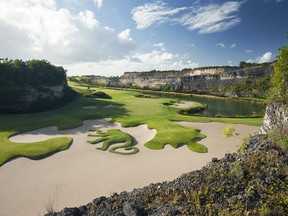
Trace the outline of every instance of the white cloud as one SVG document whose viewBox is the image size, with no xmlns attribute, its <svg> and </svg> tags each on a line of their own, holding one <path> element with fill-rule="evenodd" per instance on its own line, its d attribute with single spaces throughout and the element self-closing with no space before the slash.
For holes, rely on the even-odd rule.
<svg viewBox="0 0 288 216">
<path fill-rule="evenodd" d="M 47 60 L 58 64 L 80 62 L 95 62 L 108 59 L 122 59 L 129 54 L 135 49 L 135 45 L 130 35 L 130 30 L 127 29 L 117 35 L 114 29 L 107 27 L 102 27 L 92 11 L 87 10 L 81 11 L 76 15 L 71 14 L 68 9 L 56 7 L 56 0 L 50 0 L 46 1 L 38 0 L 0 0 L 0 57 L 30 59 L 34 58 Z M 126 39 L 124 44 L 122 39 Z"/>
<path fill-rule="evenodd" d="M 229 46 L 226 46 L 224 43 L 220 42 L 222 43 L 217 43 L 216 46 L 218 46 L 222 48 L 227 48 L 225 47 L 231 48 L 235 48 L 236 46 L 236 44 L 234 43 Z"/>
<path fill-rule="evenodd" d="M 202 34 L 207 33 L 211 33 L 224 31 L 231 28 L 240 23 L 241 19 L 235 13 L 238 12 L 240 7 L 243 2 L 230 1 L 222 4 L 213 4 L 206 6 L 201 7 L 193 8 L 191 13 L 183 15 L 179 22 L 181 25 L 186 26 L 189 31 L 194 31 L 195 29 L 198 33 Z"/>
<path fill-rule="evenodd" d="M 270 62 L 272 60 L 273 56 L 274 55 L 270 52 L 266 52 L 266 53 L 262 55 L 264 56 L 258 57 L 256 58 L 256 62 L 259 63 Z"/>
<path fill-rule="evenodd" d="M 155 3 L 147 3 L 141 6 L 140 6 L 133 8 L 131 13 L 133 19 L 136 23 L 136 25 L 137 29 L 141 29 L 142 30 L 156 24 L 161 24 L 167 22 L 171 22 L 171 18 L 175 15 L 182 11 L 187 9 L 186 7 L 176 8 L 169 8 L 166 3 L 164 3 L 160 1 L 156 1 Z"/>
<path fill-rule="evenodd" d="M 217 43 L 216 46 L 219 46 L 223 48 L 227 48 L 226 47 L 224 43 Z"/>
<path fill-rule="evenodd" d="M 95 16 L 93 12 L 88 10 L 84 11 L 81 11 L 79 14 L 79 20 L 86 26 L 91 29 L 98 25 L 99 25 L 99 23 L 95 18 Z"/>
<path fill-rule="evenodd" d="M 258 63 L 271 62 L 273 58 L 273 54 L 271 52 L 267 52 L 261 56 L 256 58 L 256 59 L 253 60 L 251 59 L 246 62 L 254 62 Z"/>
<path fill-rule="evenodd" d="M 83 74 L 90 74 L 105 75 L 109 74 L 111 76 L 117 76 L 121 75 L 125 72 L 130 71 L 148 71 L 156 69 L 157 70 L 180 70 L 184 68 L 191 68 L 198 67 L 198 64 L 188 59 L 184 56 L 180 56 L 179 54 L 173 54 L 169 52 L 165 51 L 161 51 L 153 50 L 154 51 L 143 53 L 137 53 L 126 59 L 101 61 L 97 63 L 83 63 L 71 65 L 65 65 L 65 68 L 68 68 L 68 75 L 79 75 L 79 71 L 83 71 Z M 117 68 L 117 70 L 114 69 Z"/>
<path fill-rule="evenodd" d="M 154 3 L 147 3 L 141 6 L 133 8 L 131 13 L 133 19 L 136 23 L 136 27 L 142 30 L 156 24 L 168 23 L 173 24 L 177 23 L 186 27 L 190 31 L 197 31 L 201 34 L 207 33 L 211 33 L 224 31 L 233 27 L 241 22 L 241 20 L 236 14 L 243 2 L 234 1 L 230 1 L 222 4 L 212 4 L 205 6 L 193 6 L 189 8 L 188 7 L 172 8 L 168 7 L 167 4 L 161 1 L 157 1 Z M 185 12 L 184 16 L 179 12 Z"/>
<path fill-rule="evenodd" d="M 103 0 L 93 0 L 96 5 L 97 5 L 99 9 L 101 8 L 103 4 Z"/>
<path fill-rule="evenodd" d="M 166 45 L 162 42 L 161 43 L 153 44 L 153 47 L 157 47 L 162 48 Z"/>
<path fill-rule="evenodd" d="M 117 36 L 120 40 L 126 42 L 124 41 L 128 42 L 126 41 L 132 41 L 132 38 L 130 36 L 130 29 L 125 29 L 124 31 L 120 32 Z"/>
<path fill-rule="evenodd" d="M 136 43 L 131 36 L 131 30 L 127 28 L 120 32 L 108 26 L 101 26 L 101 23 L 97 20 L 93 11 L 87 10 L 72 12 L 66 8 L 58 8 L 55 0 L 0 0 L 0 58 L 9 58 L 13 59 L 18 58 L 26 60 L 29 59 L 46 59 L 54 64 L 61 64 L 67 69 L 69 75 L 85 74 L 116 75 L 120 75 L 125 71 L 148 71 L 153 69 L 164 70 L 189 68 L 198 66 L 198 64 L 190 60 L 188 56 L 183 56 L 167 51 L 163 42 L 152 44 L 152 51 L 140 52 L 136 53 Z M 179 11 L 167 8 L 174 13 Z"/>
<path fill-rule="evenodd" d="M 166 51 L 166 48 L 164 43 L 163 42 L 159 43 L 153 44 L 153 47 L 158 49 L 162 51 Z"/>
<path fill-rule="evenodd" d="M 189 44 L 185 44 L 189 47 L 195 48 L 193 47 L 197 46 L 193 43 Z"/>
<path fill-rule="evenodd" d="M 253 53 L 253 50 L 245 50 L 245 53 Z"/>
</svg>

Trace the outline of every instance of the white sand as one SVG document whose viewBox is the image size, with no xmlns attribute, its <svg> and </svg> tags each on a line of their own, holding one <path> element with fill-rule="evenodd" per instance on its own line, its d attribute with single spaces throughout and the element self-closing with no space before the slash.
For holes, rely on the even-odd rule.
<svg viewBox="0 0 288 216">
<path fill-rule="evenodd" d="M 85 121 L 81 127 L 75 129 L 62 131 L 57 131 L 56 127 L 43 128 L 32 132 L 11 137 L 12 141 L 30 142 L 34 141 L 43 140 L 51 137 L 67 135 L 73 137 L 74 141 L 71 147 L 66 151 L 61 152 L 42 160 L 35 161 L 24 158 L 19 158 L 9 162 L 0 167 L 0 215 L 11 216 L 37 215 L 45 212 L 45 207 L 53 197 L 57 197 L 55 209 L 60 210 L 65 207 L 71 207 L 85 204 L 102 195 L 109 195 L 115 192 L 130 191 L 134 188 L 138 188 L 149 184 L 174 179 L 182 174 L 202 167 L 214 157 L 222 158 L 226 152 L 235 152 L 241 143 L 240 137 L 224 138 L 220 134 L 228 124 L 214 123 L 180 123 L 181 125 L 197 127 L 208 137 L 200 142 L 208 147 L 208 154 L 201 154 L 192 152 L 185 146 L 178 149 L 174 149 L 168 145 L 162 150 L 149 150 L 142 145 L 152 139 L 155 135 L 155 130 L 148 130 L 147 126 L 143 125 L 133 128 L 123 128 L 118 124 L 114 124 L 108 123 L 105 119 Z M 95 149 L 96 146 L 87 143 L 88 138 L 87 133 L 94 127 L 98 128 L 104 131 L 113 128 L 118 128 L 130 134 L 135 137 L 140 152 L 134 155 L 119 155 L 101 151 Z M 255 127 L 240 125 L 232 125 L 242 137 L 250 133 L 257 132 L 260 127 Z"/>
<path fill-rule="evenodd" d="M 103 108 L 110 108 L 119 107 L 115 105 L 110 105 L 112 104 L 106 106 Z"/>
<path fill-rule="evenodd" d="M 172 107 L 182 108 L 186 108 L 192 106 L 193 102 L 188 101 L 186 102 L 181 103 L 177 103 L 171 106 L 174 106 Z"/>
<path fill-rule="evenodd" d="M 84 106 L 83 109 L 97 109 L 97 106 L 89 105 L 91 106 Z"/>
</svg>

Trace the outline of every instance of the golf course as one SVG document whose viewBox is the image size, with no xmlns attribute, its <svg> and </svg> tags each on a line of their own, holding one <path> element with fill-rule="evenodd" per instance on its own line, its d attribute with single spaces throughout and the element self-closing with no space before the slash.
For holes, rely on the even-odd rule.
<svg viewBox="0 0 288 216">
<path fill-rule="evenodd" d="M 25 114 L 0 114 L 0 182 L 2 186 L 0 190 L 0 213 L 6 215 L 35 215 L 58 210 L 68 206 L 77 206 L 85 204 L 95 197 L 100 196 L 106 196 L 115 192 L 128 191 L 153 183 L 171 180 L 189 171 L 199 169 L 208 163 L 214 158 L 221 158 L 227 153 L 236 152 L 242 144 L 242 138 L 257 133 L 262 122 L 262 117 L 257 117 L 257 112 L 264 106 L 259 103 L 211 97 L 204 97 L 199 103 L 199 96 L 189 96 L 189 99 L 177 98 L 172 93 L 161 96 L 148 92 L 93 87 L 80 82 L 68 82 L 77 93 L 76 99 L 66 105 L 49 111 Z M 235 117 L 208 116 L 201 113 L 210 109 L 214 112 L 218 112 L 212 104 L 222 103 L 226 101 L 239 109 L 236 113 L 232 113 Z M 221 133 L 229 126 L 234 128 L 237 135 L 225 139 Z M 241 103 L 252 112 L 245 117 L 239 107 Z M 225 112 L 220 110 L 221 116 L 225 116 Z"/>
<path fill-rule="evenodd" d="M 200 153 L 204 153 L 208 151 L 207 147 L 196 142 L 206 137 L 199 129 L 191 127 L 183 127 L 176 123 L 177 121 L 200 122 L 211 122 L 213 121 L 232 124 L 243 124 L 255 126 L 259 126 L 262 122 L 262 118 L 223 118 L 207 117 L 191 115 L 180 115 L 178 106 L 169 106 L 176 103 L 175 99 L 158 97 L 137 97 L 138 93 L 131 91 L 91 88 L 88 89 L 84 84 L 71 82 L 70 85 L 79 93 L 79 97 L 74 101 L 63 107 L 52 111 L 29 114 L 9 115 L 0 115 L 1 120 L 0 125 L 0 165 L 16 157 L 26 157 L 32 159 L 41 159 L 54 153 L 68 149 L 73 141 L 71 137 L 59 137 L 37 142 L 25 143 L 15 143 L 9 140 L 11 136 L 44 127 L 55 126 L 60 130 L 69 129 L 81 126 L 83 121 L 91 119 L 111 118 L 111 121 L 118 122 L 124 127 L 134 127 L 140 125 L 147 125 L 149 129 L 155 129 L 157 132 L 154 138 L 145 144 L 146 148 L 157 150 L 162 149 L 168 144 L 175 148 L 185 145 L 192 151 Z M 86 97 L 82 96 L 94 92 L 104 92 L 109 95 L 109 99 Z M 202 106 L 203 105 L 195 101 L 190 108 Z M 182 101 L 178 100 L 179 104 Z"/>
</svg>

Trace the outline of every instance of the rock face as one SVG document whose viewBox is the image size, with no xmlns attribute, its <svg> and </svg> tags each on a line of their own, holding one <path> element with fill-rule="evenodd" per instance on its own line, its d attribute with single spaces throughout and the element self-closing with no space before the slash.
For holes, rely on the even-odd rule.
<svg viewBox="0 0 288 216">
<path fill-rule="evenodd" d="M 16 87 L 10 91 L 10 95 L 14 93 L 14 97 L 7 103 L 2 103 L 0 106 L 0 111 L 3 113 L 23 113 L 30 112 L 41 111 L 54 106 L 58 104 L 61 104 L 67 100 L 71 100 L 71 98 L 75 95 L 73 91 L 69 88 L 65 81 L 62 85 L 52 86 L 40 86 L 34 87 L 30 85 Z"/>
<path fill-rule="evenodd" d="M 276 102 L 268 104 L 264 118 L 264 121 L 260 131 L 261 134 L 266 134 L 269 132 L 284 133 L 288 133 L 288 105 L 283 103 L 277 103 Z"/>
<path fill-rule="evenodd" d="M 168 88 L 172 91 L 214 94 L 225 96 L 232 96 L 227 94 L 225 90 L 236 85 L 242 85 L 248 81 L 252 81 L 256 79 L 260 79 L 269 74 L 273 71 L 273 67 L 270 65 L 265 66 L 259 66 L 250 68 L 230 67 L 218 67 L 200 68 L 178 71 L 163 71 L 141 72 L 126 72 L 122 77 L 113 77 L 109 78 L 105 77 L 94 77 L 91 81 L 96 84 L 118 87 L 129 87 L 136 86 L 142 89 L 148 89 L 161 90 Z M 240 91 L 233 94 L 244 94 L 238 96 L 249 96 L 247 92 Z"/>
</svg>

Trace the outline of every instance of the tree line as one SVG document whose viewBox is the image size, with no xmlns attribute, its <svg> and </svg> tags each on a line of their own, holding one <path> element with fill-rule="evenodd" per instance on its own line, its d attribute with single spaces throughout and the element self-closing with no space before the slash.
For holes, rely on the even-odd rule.
<svg viewBox="0 0 288 216">
<path fill-rule="evenodd" d="M 74 92 L 68 87 L 66 77 L 66 70 L 61 66 L 56 66 L 45 60 L 33 60 L 25 61 L 18 59 L 14 60 L 4 59 L 0 59 L 0 111 L 6 113 L 38 111 L 44 110 L 46 109 L 70 100 L 75 96 Z M 63 96 L 60 98 L 56 98 L 48 88 L 52 86 L 63 86 L 62 92 Z M 31 89 L 37 92 L 39 98 L 28 106 L 29 102 L 29 97 L 37 97 L 31 93 Z M 47 96 L 39 96 L 42 94 Z M 13 110 L 14 108 L 18 111 Z"/>
</svg>

